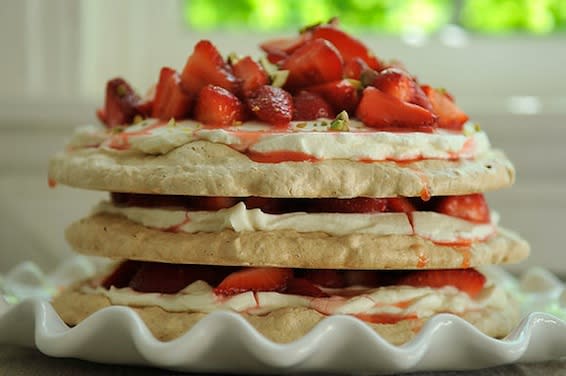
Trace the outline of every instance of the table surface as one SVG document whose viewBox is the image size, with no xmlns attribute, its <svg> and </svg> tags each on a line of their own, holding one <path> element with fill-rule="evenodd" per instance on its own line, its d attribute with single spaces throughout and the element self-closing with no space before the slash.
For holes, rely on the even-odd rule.
<svg viewBox="0 0 566 376">
<path fill-rule="evenodd" d="M 34 349 L 20 347 L 8 345 L 0 345 L 0 375 L 57 375 L 61 376 L 72 375 L 119 375 L 126 376 L 130 375 L 143 376 L 178 374 L 176 372 L 151 368 L 128 366 L 105 365 L 73 359 L 61 358 L 51 358 Z M 566 358 L 558 360 L 540 363 L 524 364 L 515 364 L 473 371 L 457 371 L 410 373 L 405 375 L 422 376 L 441 376 L 456 375 L 493 376 L 522 375 L 544 376 L 559 375 L 566 375 Z"/>
</svg>

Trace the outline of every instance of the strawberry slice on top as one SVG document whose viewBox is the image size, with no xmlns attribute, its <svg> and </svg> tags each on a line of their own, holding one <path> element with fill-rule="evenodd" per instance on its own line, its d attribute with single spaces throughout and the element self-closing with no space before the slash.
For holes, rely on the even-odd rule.
<svg viewBox="0 0 566 376">
<path fill-rule="evenodd" d="M 331 106 L 319 95 L 306 91 L 301 91 L 293 97 L 295 111 L 293 116 L 293 120 L 299 120 L 304 121 L 315 120 L 321 118 L 335 118 L 335 113 Z"/>
<path fill-rule="evenodd" d="M 441 288 L 447 286 L 453 286 L 466 293 L 473 298 L 477 297 L 484 287 L 486 280 L 485 276 L 476 270 L 470 268 L 468 269 L 424 270 L 405 272 L 395 283 L 399 285 L 406 285 L 416 287 L 424 287 Z"/>
<path fill-rule="evenodd" d="M 267 85 L 263 85 L 251 93 L 247 98 L 247 104 L 248 108 L 258 119 L 269 123 L 273 125 L 286 125 L 291 121 L 294 110 L 293 98 L 288 92 L 280 88 Z"/>
<path fill-rule="evenodd" d="M 250 56 L 246 56 L 235 63 L 232 68 L 235 76 L 242 81 L 241 87 L 244 95 L 246 95 L 252 92 L 261 86 L 269 84 L 269 78 L 267 74 L 260 64 L 253 60 Z"/>
<path fill-rule="evenodd" d="M 323 39 L 314 39 L 304 44 L 284 60 L 280 64 L 282 70 L 289 70 L 289 75 L 284 87 L 290 90 L 338 80 L 342 79 L 343 71 L 343 60 L 337 49 L 329 42 Z"/>
<path fill-rule="evenodd" d="M 293 275 L 292 269 L 286 268 L 264 267 L 250 267 L 234 272 L 228 275 L 214 290 L 216 294 L 223 295 L 232 295 L 248 291 L 284 291 L 286 287 L 287 282 Z"/>
<path fill-rule="evenodd" d="M 192 101 L 191 96 L 186 93 L 181 84 L 181 78 L 178 72 L 171 68 L 163 67 L 161 70 L 159 80 L 157 85 L 153 104 L 152 117 L 164 120 L 168 120 L 172 118 L 179 119 L 187 117 L 191 109 Z"/>
<path fill-rule="evenodd" d="M 141 99 L 129 84 L 128 82 L 121 78 L 116 78 L 107 82 L 106 89 L 105 104 L 103 108 L 97 111 L 97 115 L 104 124 L 110 128 L 118 126 L 131 124 L 137 115 L 143 115 L 138 109 Z"/>
<path fill-rule="evenodd" d="M 212 85 L 207 85 L 201 89 L 197 99 L 194 111 L 194 119 L 206 124 L 218 127 L 224 127 L 233 125 L 244 120 L 244 107 L 240 100 L 233 94 L 229 91 L 221 87 Z"/>
<path fill-rule="evenodd" d="M 183 87 L 190 96 L 195 97 L 205 85 L 210 84 L 224 88 L 234 94 L 238 93 L 240 84 L 239 80 L 234 74 L 230 66 L 211 42 L 207 40 L 201 40 L 195 45 L 193 53 L 188 59 L 181 75 L 181 79 Z"/>
<path fill-rule="evenodd" d="M 437 204 L 436 211 L 448 215 L 460 218 L 477 223 L 490 223 L 490 210 L 483 194 L 468 194 L 470 195 L 447 196 L 440 198 Z"/>
<path fill-rule="evenodd" d="M 432 106 L 432 110 L 438 117 L 438 124 L 440 128 L 450 129 L 458 131 L 462 130 L 463 126 L 469 118 L 467 114 L 462 111 L 454 102 L 453 97 L 447 92 L 445 90 L 435 89 L 427 85 L 423 85 L 422 90 L 428 98 Z"/>
<path fill-rule="evenodd" d="M 432 106 L 427 96 L 423 91 L 415 79 L 406 72 L 398 68 L 388 68 L 378 73 L 372 83 L 372 85 L 387 94 L 406 102 L 418 105 L 430 111 L 432 110 Z"/>
<path fill-rule="evenodd" d="M 360 100 L 358 92 L 358 87 L 353 84 L 349 79 L 343 79 L 342 80 L 334 81 L 313 86 L 308 87 L 305 90 L 318 94 L 330 104 L 336 113 L 338 113 L 344 110 L 350 113 L 354 112 Z"/>
</svg>

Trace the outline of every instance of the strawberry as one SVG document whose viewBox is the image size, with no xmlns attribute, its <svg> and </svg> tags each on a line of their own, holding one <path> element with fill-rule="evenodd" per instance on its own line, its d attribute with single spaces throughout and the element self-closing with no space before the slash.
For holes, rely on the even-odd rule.
<svg viewBox="0 0 566 376">
<path fill-rule="evenodd" d="M 250 57 L 246 56 L 235 63 L 232 68 L 235 76 L 243 82 L 241 86 L 244 94 L 245 95 L 252 92 L 261 86 L 269 83 L 269 78 L 267 74 L 260 64 L 259 64 Z"/>
<path fill-rule="evenodd" d="M 407 213 L 415 211 L 416 209 L 409 199 L 405 197 L 397 197 L 393 198 L 387 198 L 387 211 L 392 212 L 400 212 Z"/>
<path fill-rule="evenodd" d="M 113 286 L 117 288 L 122 288 L 127 287 L 130 281 L 142 265 L 140 261 L 131 260 L 127 260 L 122 262 L 103 280 L 101 284 L 104 288 L 109 289 Z"/>
<path fill-rule="evenodd" d="M 368 126 L 378 128 L 402 128 L 423 131 L 431 131 L 436 122 L 436 116 L 429 111 L 419 106 L 401 101 L 397 98 L 388 95 L 373 87 L 369 86 L 364 89 L 361 100 L 356 112 L 356 116 Z"/>
<path fill-rule="evenodd" d="M 339 53 L 333 45 L 327 41 L 322 39 L 315 39 L 306 43 L 296 50 L 284 60 L 280 64 L 282 70 L 289 70 L 289 75 L 284 87 L 291 90 L 299 88 L 342 79 L 343 69 L 342 70 L 343 60 Z"/>
<path fill-rule="evenodd" d="M 260 44 L 260 48 L 264 51 L 269 55 L 272 54 L 276 56 L 281 56 L 285 57 L 291 54 L 296 50 L 305 44 L 311 37 L 310 33 L 306 32 L 296 37 L 286 38 L 281 38 L 269 40 L 264 42 Z"/>
<path fill-rule="evenodd" d="M 440 198 L 437 204 L 436 211 L 448 215 L 479 223 L 490 223 L 490 211 L 484 196 L 483 194 L 468 194 L 470 195 L 448 196 Z"/>
<path fill-rule="evenodd" d="M 397 68 L 389 68 L 379 72 L 373 81 L 372 85 L 387 94 L 397 98 L 402 101 L 418 105 L 430 111 L 433 109 L 430 102 L 425 94 L 414 78 L 410 76 L 407 72 Z"/>
<path fill-rule="evenodd" d="M 315 120 L 321 118 L 334 118 L 335 114 L 331 106 L 319 95 L 305 91 L 300 91 L 293 99 L 295 111 L 293 116 L 293 120 L 304 120 L 302 121 Z"/>
<path fill-rule="evenodd" d="M 216 294 L 225 295 L 232 295 L 248 291 L 284 291 L 286 287 L 287 282 L 293 275 L 292 269 L 286 268 L 264 267 L 245 268 L 230 274 L 225 278 L 222 281 L 214 290 Z"/>
<path fill-rule="evenodd" d="M 181 75 L 181 79 L 183 87 L 189 96 L 194 97 L 199 94 L 200 90 L 204 87 L 209 84 L 221 87 L 234 94 L 238 93 L 239 89 L 239 80 L 235 77 L 229 64 L 226 63 L 214 45 L 209 40 L 201 40 L 196 44 L 192 55 L 189 57 Z"/>
<path fill-rule="evenodd" d="M 159 80 L 156 89 L 153 106 L 152 117 L 164 120 L 168 120 L 172 118 L 181 119 L 187 116 L 191 109 L 192 99 L 184 90 L 181 85 L 181 77 L 173 68 L 163 67 L 161 70 Z"/>
<path fill-rule="evenodd" d="M 340 288 L 345 287 L 345 280 L 343 275 L 340 271 L 333 269 L 313 269 L 305 271 L 304 278 L 319 286 L 330 288 Z"/>
<path fill-rule="evenodd" d="M 287 283 L 286 288 L 284 292 L 287 294 L 315 297 L 328 297 L 328 295 L 310 281 L 304 278 L 291 278 Z"/>
<path fill-rule="evenodd" d="M 283 199 L 252 196 L 245 199 L 244 201 L 247 209 L 260 209 L 262 212 L 272 214 L 280 214 L 286 212 L 284 204 L 285 200 Z"/>
<path fill-rule="evenodd" d="M 474 269 L 467 269 L 426 270 L 410 271 L 401 275 L 397 282 L 398 285 L 407 285 L 417 287 L 426 287 L 439 288 L 447 286 L 453 286 L 466 293 L 473 298 L 477 297 L 482 290 L 486 280 L 485 276 Z"/>
<path fill-rule="evenodd" d="M 212 85 L 206 85 L 200 92 L 197 99 L 194 111 L 194 119 L 209 125 L 220 127 L 230 126 L 236 123 L 244 121 L 244 106 L 236 96 L 229 91 L 221 87 Z"/>
<path fill-rule="evenodd" d="M 317 199 L 311 203 L 312 205 L 311 211 L 314 212 L 348 213 L 367 213 L 384 212 L 386 209 L 387 199 L 379 198 L 357 197 L 355 198 L 344 199 L 334 198 L 323 198 Z"/>
<path fill-rule="evenodd" d="M 344 110 L 349 113 L 353 113 L 359 101 L 358 89 L 350 80 L 345 79 L 322 84 L 309 87 L 305 90 L 318 94 L 330 104 L 336 113 L 338 113 Z"/>
<path fill-rule="evenodd" d="M 291 121 L 294 110 L 292 96 L 286 91 L 280 88 L 267 85 L 262 85 L 247 97 L 247 105 L 249 110 L 260 120 L 276 125 L 283 125 L 289 123 Z"/>
<path fill-rule="evenodd" d="M 381 285 L 380 271 L 372 270 L 346 270 L 344 273 L 344 277 L 346 286 L 354 286 L 377 287 Z"/>
<path fill-rule="evenodd" d="M 187 196 L 189 200 L 186 205 L 187 208 L 192 210 L 213 211 L 217 211 L 221 209 L 229 208 L 237 204 L 239 200 L 235 197 L 215 196 Z"/>
<path fill-rule="evenodd" d="M 174 294 L 186 287 L 197 280 L 202 280 L 211 285 L 215 285 L 231 272 L 233 268 L 227 267 L 203 265 L 192 265 L 172 264 L 153 262 L 143 262 L 141 266 L 129 283 L 129 287 L 136 291 L 143 292 L 155 292 L 165 294 Z"/>
<path fill-rule="evenodd" d="M 368 49 L 362 42 L 355 38 L 354 38 L 343 31 L 332 25 L 320 25 L 312 29 L 312 39 L 320 38 L 328 41 L 333 44 L 343 57 L 345 64 L 357 57 L 362 59 L 370 68 L 378 70 L 381 65 L 379 61 Z"/>
<path fill-rule="evenodd" d="M 111 128 L 122 125 L 127 125 L 132 123 L 136 115 L 141 115 L 137 107 L 141 101 L 140 97 L 135 92 L 129 84 L 123 78 L 117 78 L 107 81 L 105 103 L 104 108 L 97 111 L 97 115 L 102 122 Z"/>
<path fill-rule="evenodd" d="M 438 127 L 443 128 L 461 131 L 465 122 L 469 119 L 468 115 L 463 112 L 454 102 L 453 98 L 449 93 L 444 90 L 434 89 L 427 85 L 423 85 L 422 88 L 423 91 L 430 101 L 433 113 L 438 116 Z"/>
<path fill-rule="evenodd" d="M 370 69 L 365 61 L 359 57 L 355 57 L 350 60 L 345 62 L 344 67 L 344 77 L 357 80 L 360 80 L 362 72 L 366 70 Z"/>
</svg>

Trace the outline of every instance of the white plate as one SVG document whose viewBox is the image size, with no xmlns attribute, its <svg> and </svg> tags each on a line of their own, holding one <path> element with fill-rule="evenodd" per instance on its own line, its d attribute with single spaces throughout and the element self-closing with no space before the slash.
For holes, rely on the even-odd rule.
<svg viewBox="0 0 566 376">
<path fill-rule="evenodd" d="M 161 342 L 155 339 L 141 320 L 132 310 L 124 307 L 110 307 L 94 314 L 72 329 L 62 322 L 47 300 L 59 287 L 95 271 L 96 263 L 84 257 L 76 257 L 60 266 L 54 273 L 45 276 L 34 263 L 24 263 L 0 278 L 0 343 L 34 346 L 47 355 L 59 357 L 70 357 L 105 363 L 145 365 L 185 371 L 244 372 L 314 372 L 385 373 L 413 371 L 474 369 L 515 362 L 531 362 L 555 359 L 566 356 L 566 296 L 564 285 L 555 277 L 543 269 L 532 269 L 517 281 L 498 268 L 481 269 L 514 293 L 523 302 L 525 316 L 519 326 L 505 340 L 496 340 L 486 336 L 460 318 L 445 314 L 430 319 L 414 340 L 400 347 L 390 345 L 357 319 L 340 316 L 326 318 L 310 333 L 298 341 L 283 345 L 274 343 L 264 338 L 236 313 L 216 312 L 207 316 L 182 337 L 170 342 Z"/>
</svg>

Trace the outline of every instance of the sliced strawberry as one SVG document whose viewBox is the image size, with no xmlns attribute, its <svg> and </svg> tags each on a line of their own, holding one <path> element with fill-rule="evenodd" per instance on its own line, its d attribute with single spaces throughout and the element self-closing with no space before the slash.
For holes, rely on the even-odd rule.
<svg viewBox="0 0 566 376">
<path fill-rule="evenodd" d="M 247 99 L 247 104 L 248 108 L 258 119 L 274 125 L 283 125 L 289 123 L 291 120 L 293 115 L 294 109 L 292 96 L 286 91 L 280 88 L 267 85 L 263 85 L 250 94 Z"/>
<path fill-rule="evenodd" d="M 322 198 L 314 200 L 311 204 L 311 211 L 314 212 L 348 213 L 366 213 L 385 212 L 387 205 L 387 199 L 381 198 L 358 197 L 354 198 L 345 199 L 333 198 Z"/>
<path fill-rule="evenodd" d="M 239 200 L 235 197 L 215 196 L 192 196 L 186 206 L 189 209 L 195 210 L 210 211 L 217 211 L 221 209 L 229 208 L 237 204 Z"/>
<path fill-rule="evenodd" d="M 361 41 L 349 35 L 343 31 L 332 25 L 322 25 L 315 27 L 312 31 L 312 38 L 320 38 L 328 41 L 334 45 L 343 57 L 345 63 L 357 57 L 365 61 L 370 68 L 378 70 L 381 65 L 379 61 L 368 49 Z"/>
<path fill-rule="evenodd" d="M 247 95 L 261 86 L 269 83 L 269 78 L 267 74 L 260 64 L 259 64 L 250 57 L 246 56 L 236 62 L 233 66 L 234 75 L 242 81 L 242 90 L 244 95 Z"/>
<path fill-rule="evenodd" d="M 296 50 L 287 58 L 281 62 L 281 69 L 285 70 L 289 70 L 289 75 L 284 87 L 291 90 L 304 87 L 342 79 L 343 71 L 342 67 L 343 61 L 339 53 L 333 45 L 327 41 L 322 39 L 315 39 L 306 43 Z"/>
<path fill-rule="evenodd" d="M 269 198 L 262 197 L 252 196 L 254 197 L 249 197 L 244 200 L 247 209 L 260 209 L 262 212 L 272 214 L 279 214 L 287 212 L 285 203 L 285 199 Z"/>
<path fill-rule="evenodd" d="M 440 128 L 451 129 L 461 131 L 465 123 L 469 118 L 467 114 L 466 114 L 454 103 L 453 98 L 449 93 L 444 90 L 433 89 L 433 88 L 427 85 L 423 85 L 422 89 L 430 101 L 432 106 L 432 110 L 438 117 L 438 123 Z"/>
<path fill-rule="evenodd" d="M 404 274 L 397 280 L 397 284 L 402 285 L 407 285 L 417 287 L 426 287 L 439 288 L 447 286 L 453 286 L 466 293 L 472 298 L 477 297 L 482 290 L 486 280 L 485 276 L 480 273 L 477 270 L 471 269 L 457 269 L 435 270 L 427 270 L 411 271 Z"/>
<path fill-rule="evenodd" d="M 387 211 L 392 212 L 398 212 L 407 213 L 415 211 L 416 209 L 409 199 L 405 197 L 397 197 L 393 198 L 387 198 Z"/>
<path fill-rule="evenodd" d="M 97 115 L 101 121 L 110 128 L 122 125 L 127 125 L 132 123 L 136 115 L 142 115 L 139 111 L 137 107 L 141 101 L 140 97 L 135 92 L 129 84 L 123 78 L 116 78 L 107 82 L 106 89 L 105 105 L 103 109 L 98 110 Z"/>
<path fill-rule="evenodd" d="M 373 287 L 377 287 L 382 285 L 382 280 L 380 276 L 380 272 L 375 270 L 346 270 L 344 273 L 344 277 L 346 286 L 358 286 Z"/>
<path fill-rule="evenodd" d="M 387 94 L 406 102 L 418 105 L 430 111 L 432 107 L 430 102 L 425 94 L 414 78 L 410 76 L 407 72 L 397 68 L 390 68 L 380 71 L 373 81 L 372 85 Z"/>
<path fill-rule="evenodd" d="M 181 75 L 181 79 L 183 87 L 189 96 L 194 97 L 199 94 L 200 90 L 204 87 L 209 84 L 221 87 L 229 91 L 234 94 L 237 94 L 239 90 L 239 80 L 235 77 L 229 64 L 226 63 L 214 45 L 209 40 L 202 40 L 196 44 L 192 55 L 189 57 Z"/>
<path fill-rule="evenodd" d="M 123 288 L 128 286 L 130 281 L 142 265 L 142 262 L 133 260 L 127 260 L 122 262 L 102 281 L 101 286 L 107 289 L 110 289 L 110 287 Z"/>
<path fill-rule="evenodd" d="M 356 57 L 344 63 L 344 77 L 357 80 L 360 80 L 362 72 L 366 70 L 370 69 L 365 61 L 359 57 Z"/>
<path fill-rule="evenodd" d="M 429 131 L 436 123 L 436 116 L 429 111 L 419 106 L 404 102 L 394 97 L 388 95 L 382 92 L 378 89 L 370 86 L 364 89 L 361 100 L 356 112 L 357 117 L 370 127 L 381 128 L 404 128 L 416 130 Z"/>
<path fill-rule="evenodd" d="M 345 281 L 343 273 L 337 270 L 333 269 L 313 269 L 305 271 L 304 278 L 319 286 L 330 288 L 341 288 L 346 286 Z"/>
<path fill-rule="evenodd" d="M 173 68 L 163 67 L 160 73 L 160 77 L 156 89 L 153 106 L 152 117 L 164 120 L 168 120 L 172 118 L 179 119 L 186 118 L 191 109 L 192 99 L 184 90 L 181 85 L 181 77 Z"/>
<path fill-rule="evenodd" d="M 222 280 L 222 281 L 214 290 L 216 294 L 225 295 L 232 295 L 248 291 L 284 291 L 286 287 L 287 282 L 293 275 L 292 269 L 286 268 L 259 267 L 255 268 L 246 268 L 232 273 Z"/>
<path fill-rule="evenodd" d="M 327 297 L 329 296 L 309 280 L 304 278 L 292 278 L 288 280 L 286 288 L 284 292 L 287 294 L 315 297 Z"/>
<path fill-rule="evenodd" d="M 345 79 L 308 87 L 306 90 L 317 94 L 323 97 L 333 108 L 336 114 L 344 110 L 351 114 L 353 113 L 359 101 L 358 88 L 349 80 Z"/>
<path fill-rule="evenodd" d="M 233 94 L 227 90 L 219 86 L 207 85 L 200 92 L 197 99 L 194 111 L 194 119 L 209 125 L 220 127 L 230 126 L 244 120 L 244 107 L 240 100 Z"/>
<path fill-rule="evenodd" d="M 335 118 L 335 113 L 331 106 L 319 95 L 305 91 L 301 91 L 293 97 L 295 111 L 294 113 L 293 120 L 304 120 L 302 121 L 315 120 L 321 118 Z"/>
<path fill-rule="evenodd" d="M 305 42 L 311 38 L 311 34 L 307 32 L 308 33 L 303 33 L 296 37 L 274 39 L 266 41 L 260 44 L 260 48 L 268 54 L 273 54 L 277 56 L 286 56 L 291 54 L 300 47 L 305 44 Z"/>
<path fill-rule="evenodd" d="M 446 196 L 439 199 L 436 209 L 437 212 L 474 222 L 481 223 L 490 223 L 490 211 L 484 196 L 483 194 L 468 194 L 470 195 Z"/>
<path fill-rule="evenodd" d="M 165 294 L 174 294 L 196 281 L 200 280 L 204 281 L 213 286 L 219 282 L 234 269 L 230 267 L 203 265 L 192 265 L 172 264 L 153 262 L 143 262 L 141 266 L 129 283 L 129 287 L 136 291 L 143 292 L 153 292 Z"/>
</svg>

